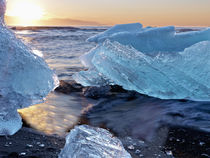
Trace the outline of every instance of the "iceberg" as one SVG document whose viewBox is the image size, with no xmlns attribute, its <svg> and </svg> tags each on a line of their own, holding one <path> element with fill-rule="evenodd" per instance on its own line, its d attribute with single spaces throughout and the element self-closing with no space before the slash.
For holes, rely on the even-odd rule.
<svg viewBox="0 0 210 158">
<path fill-rule="evenodd" d="M 180 33 L 176 33 L 176 30 L 174 26 L 160 27 L 150 27 L 142 28 L 140 24 L 139 29 L 138 30 L 136 25 L 137 24 L 133 24 L 136 28 L 132 31 L 127 31 L 127 24 L 123 24 L 119 25 L 121 29 L 117 29 L 120 30 L 115 33 L 113 31 L 107 35 L 108 30 L 103 33 L 100 34 L 89 38 L 88 41 L 93 42 L 99 43 L 103 43 L 105 40 L 116 41 L 123 45 L 129 45 L 136 49 L 137 50 L 143 53 L 146 53 L 155 54 L 159 52 L 171 52 L 169 53 L 175 52 L 182 51 L 186 48 L 192 46 L 192 45 L 202 41 L 210 40 L 210 29 L 206 29 L 199 31 L 193 31 Z M 109 29 L 112 30 L 112 28 Z M 124 29 L 125 31 L 122 30 Z"/>
<path fill-rule="evenodd" d="M 120 24 L 116 25 L 113 27 L 109 29 L 104 32 L 89 38 L 88 41 L 91 42 L 95 42 L 97 43 L 105 41 L 106 39 L 114 35 L 122 34 L 122 33 L 124 34 L 129 33 L 127 34 L 132 33 L 138 32 L 142 27 L 142 24 L 138 23 L 131 23 L 129 24 Z"/>
<path fill-rule="evenodd" d="M 101 41 L 100 38 L 105 36 L 102 34 L 91 39 L 92 41 L 97 42 L 98 46 L 86 54 L 81 57 L 82 63 L 89 68 L 88 71 L 83 71 L 75 74 L 73 77 L 76 81 L 86 86 L 103 86 L 107 84 L 117 84 L 128 90 L 134 90 L 142 94 L 144 94 L 162 99 L 186 99 L 200 101 L 210 101 L 210 29 L 208 28 L 200 31 L 196 31 L 181 33 L 176 33 L 175 28 L 170 26 L 169 27 L 153 28 L 149 27 L 144 29 L 140 27 L 138 31 L 130 32 L 125 32 L 123 31 L 110 34 L 105 41 Z M 121 31 L 125 25 L 121 25 Z"/>
<path fill-rule="evenodd" d="M 80 126 L 76 126 L 70 133 L 66 138 L 66 143 L 64 148 L 59 155 L 59 158 L 131 158 L 130 154 L 125 150 L 120 140 L 112 135 L 111 133 L 104 129 L 92 127 L 87 125 L 82 125 Z"/>
<path fill-rule="evenodd" d="M 51 90 L 58 86 L 58 80 L 56 76 L 52 70 L 48 66 L 45 62 L 44 59 L 34 54 L 30 48 L 26 46 L 23 42 L 16 38 L 15 34 L 7 28 L 4 22 L 4 16 L 6 8 L 6 0 L 0 0 L 0 104 L 0 135 L 12 135 L 16 132 L 21 128 L 22 122 L 17 110 L 28 106 L 42 102 L 44 97 L 46 97 Z"/>
</svg>

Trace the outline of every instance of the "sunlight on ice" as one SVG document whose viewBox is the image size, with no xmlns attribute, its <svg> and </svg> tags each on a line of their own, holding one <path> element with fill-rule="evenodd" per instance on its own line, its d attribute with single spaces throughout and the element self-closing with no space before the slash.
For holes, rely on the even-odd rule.
<svg viewBox="0 0 210 158">
<path fill-rule="evenodd" d="M 86 125 L 82 125 L 80 126 L 76 126 L 70 133 L 66 138 L 66 143 L 64 148 L 59 155 L 59 158 L 72 158 L 74 157 L 89 158 L 131 158 L 130 154 L 125 150 L 120 140 L 112 135 L 111 133 L 106 130 L 101 128 L 97 128 Z"/>
<path fill-rule="evenodd" d="M 193 31 L 181 33 L 176 33 L 175 27 L 171 26 L 167 27 L 153 27 L 142 28 L 140 24 L 136 30 L 136 24 L 133 24 L 134 30 L 130 30 L 132 24 L 118 25 L 100 34 L 90 38 L 87 40 L 89 41 L 98 43 L 98 46 L 87 53 L 80 57 L 84 66 L 89 67 L 88 71 L 83 71 L 76 73 L 73 77 L 77 82 L 82 84 L 85 86 L 103 86 L 107 84 L 117 84 L 128 90 L 134 90 L 140 93 L 155 97 L 162 99 L 187 99 L 201 101 L 210 101 L 210 68 L 210 27 L 200 31 Z"/>
<path fill-rule="evenodd" d="M 12 135 L 20 129 L 22 124 L 21 119 L 16 110 L 35 104 L 42 102 L 44 98 L 48 95 L 48 93 L 58 86 L 59 82 L 53 71 L 49 69 L 48 65 L 45 63 L 44 59 L 32 53 L 32 50 L 28 47 L 21 41 L 17 39 L 13 32 L 7 28 L 7 27 L 4 23 L 4 16 L 6 8 L 6 4 L 5 0 L 0 0 L 0 104 L 0 135 Z"/>
</svg>

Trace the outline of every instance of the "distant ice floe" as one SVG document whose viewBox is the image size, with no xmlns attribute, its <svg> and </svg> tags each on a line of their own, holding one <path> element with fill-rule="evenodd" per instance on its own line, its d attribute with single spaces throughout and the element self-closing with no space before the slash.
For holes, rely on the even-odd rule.
<svg viewBox="0 0 210 158">
<path fill-rule="evenodd" d="M 98 46 L 81 57 L 81 60 L 84 65 L 89 68 L 88 71 L 83 71 L 76 73 L 73 77 L 76 81 L 86 86 L 103 86 L 109 84 L 117 84 L 128 90 L 134 90 L 140 93 L 163 99 L 185 99 L 201 101 L 210 101 L 210 28 L 202 29 L 204 30 L 176 33 L 176 28 L 172 26 L 166 27 L 153 27 L 142 28 L 142 24 L 134 24 L 117 25 L 100 34 L 90 38 L 87 40 L 89 41 L 98 43 Z"/>
<path fill-rule="evenodd" d="M 44 97 L 52 90 L 57 86 L 59 82 L 56 76 L 52 70 L 50 70 L 48 66 L 42 58 L 34 54 L 31 49 L 24 45 L 22 41 L 18 40 L 14 34 L 14 33 L 9 30 L 4 23 L 4 15 L 6 7 L 5 0 L 0 0 L 0 135 L 12 135 L 20 129 L 22 124 L 21 118 L 17 112 L 17 110 L 28 106 L 42 102 Z"/>
<path fill-rule="evenodd" d="M 92 127 L 87 125 L 83 125 L 81 126 L 76 126 L 70 133 L 66 138 L 66 143 L 64 148 L 59 155 L 59 158 L 131 158 L 131 156 L 124 148 L 120 140 L 112 135 L 111 133 L 104 129 Z"/>
</svg>

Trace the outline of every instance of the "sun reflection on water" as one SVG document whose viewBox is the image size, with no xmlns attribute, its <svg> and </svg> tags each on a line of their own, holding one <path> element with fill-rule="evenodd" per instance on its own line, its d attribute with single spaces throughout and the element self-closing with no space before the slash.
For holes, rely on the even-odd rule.
<svg viewBox="0 0 210 158">
<path fill-rule="evenodd" d="M 82 111 L 83 106 L 81 100 L 77 100 L 79 98 L 73 95 L 67 95 L 56 93 L 51 93 L 46 99 L 45 103 L 35 105 L 28 108 L 23 109 L 19 110 L 18 111 L 26 122 L 28 124 L 32 127 L 38 130 L 50 135 L 52 134 L 56 134 L 62 136 L 66 134 L 67 130 L 77 124 L 80 118 Z"/>
</svg>

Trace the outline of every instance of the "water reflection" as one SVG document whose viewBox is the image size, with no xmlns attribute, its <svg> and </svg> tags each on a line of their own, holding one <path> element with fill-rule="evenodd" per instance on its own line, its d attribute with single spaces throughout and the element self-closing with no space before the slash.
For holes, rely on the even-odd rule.
<svg viewBox="0 0 210 158">
<path fill-rule="evenodd" d="M 71 95 L 67 95 L 54 92 L 49 95 L 46 99 L 45 103 L 40 104 L 32 106 L 31 107 L 20 110 L 19 111 L 19 112 L 24 120 L 31 126 L 36 129 L 44 132 L 47 134 L 56 134 L 62 136 L 66 134 L 67 130 L 77 124 L 81 115 L 81 112 L 84 107 L 83 106 L 83 100 L 78 98 L 77 94 Z"/>
<path fill-rule="evenodd" d="M 210 106 L 209 102 L 178 101 L 176 100 L 162 100 L 149 97 L 141 96 L 134 100 L 129 101 L 124 97 L 116 97 L 116 96 L 99 100 L 93 100 L 83 97 L 79 94 L 75 94 L 68 95 L 57 93 L 51 93 L 47 98 L 45 103 L 33 106 L 19 111 L 26 122 L 36 129 L 43 131 L 48 134 L 56 134 L 64 136 L 67 131 L 75 126 L 76 124 L 87 123 L 94 126 L 100 126 L 111 129 L 114 133 L 120 137 L 130 136 L 134 138 L 138 138 L 147 140 L 151 140 L 157 134 L 159 129 L 167 125 L 171 125 L 188 126 L 205 130 L 209 132 L 210 128 L 209 124 L 210 120 Z"/>
</svg>

